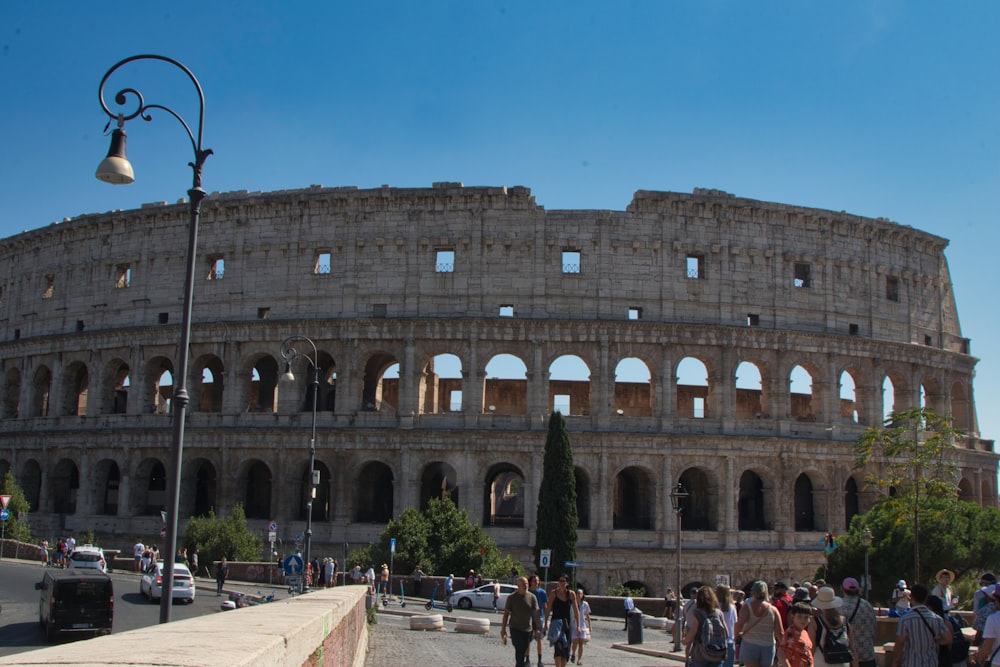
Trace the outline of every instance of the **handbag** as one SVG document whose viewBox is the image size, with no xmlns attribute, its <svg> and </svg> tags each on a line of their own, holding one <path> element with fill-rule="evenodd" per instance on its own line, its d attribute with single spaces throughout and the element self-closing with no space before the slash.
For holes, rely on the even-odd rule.
<svg viewBox="0 0 1000 667">
<path fill-rule="evenodd" d="M 551 646 L 562 646 L 566 640 L 563 631 L 563 619 L 558 618 L 550 620 L 547 636 L 547 640 Z"/>
</svg>

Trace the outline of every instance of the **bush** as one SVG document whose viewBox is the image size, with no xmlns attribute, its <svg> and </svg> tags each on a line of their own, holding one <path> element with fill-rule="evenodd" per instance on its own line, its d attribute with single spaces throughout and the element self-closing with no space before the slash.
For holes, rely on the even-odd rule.
<svg viewBox="0 0 1000 667">
<path fill-rule="evenodd" d="M 248 529 L 245 513 L 241 504 L 237 504 L 229 517 L 219 519 L 211 511 L 207 517 L 194 517 L 189 520 L 185 529 L 183 544 L 189 553 L 195 548 L 199 549 L 200 564 L 208 565 L 225 557 L 231 561 L 256 561 L 260 559 L 263 543 L 260 536 Z"/>
</svg>

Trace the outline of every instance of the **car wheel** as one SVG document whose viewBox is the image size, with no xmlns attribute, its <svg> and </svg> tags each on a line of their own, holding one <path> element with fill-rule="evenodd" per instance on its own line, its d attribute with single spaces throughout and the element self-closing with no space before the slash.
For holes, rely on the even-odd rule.
<svg viewBox="0 0 1000 667">
<path fill-rule="evenodd" d="M 470 599 L 463 597 L 458 600 L 457 606 L 461 609 L 468 610 L 472 608 L 472 603 Z"/>
</svg>

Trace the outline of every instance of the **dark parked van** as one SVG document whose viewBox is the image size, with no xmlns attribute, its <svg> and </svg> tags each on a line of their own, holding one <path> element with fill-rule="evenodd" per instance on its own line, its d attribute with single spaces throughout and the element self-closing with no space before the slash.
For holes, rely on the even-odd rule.
<svg viewBox="0 0 1000 667">
<path fill-rule="evenodd" d="M 50 641 L 63 634 L 84 634 L 93 635 L 108 634 L 112 632 L 114 604 L 113 582 L 109 576 L 93 569 L 47 569 L 41 582 L 36 583 L 35 588 L 41 592 L 39 607 L 39 621 L 45 630 L 46 636 Z"/>
</svg>

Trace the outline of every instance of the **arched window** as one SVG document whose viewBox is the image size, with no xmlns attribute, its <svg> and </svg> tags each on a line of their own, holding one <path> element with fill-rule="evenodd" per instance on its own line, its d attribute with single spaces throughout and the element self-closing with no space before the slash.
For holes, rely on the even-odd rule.
<svg viewBox="0 0 1000 667">
<path fill-rule="evenodd" d="M 618 473 L 615 478 L 614 493 L 613 529 L 650 530 L 654 529 L 653 522 L 654 490 L 651 476 L 645 471 L 637 467 L 629 467 Z"/>
<path fill-rule="evenodd" d="M 566 416 L 580 416 L 590 414 L 590 370 L 587 365 L 580 357 L 573 355 L 563 355 L 554 360 L 549 368 L 549 409 L 553 412 L 557 411 Z"/>
<path fill-rule="evenodd" d="M 527 413 L 527 368 L 523 361 L 517 357 L 509 354 L 500 354 L 493 357 L 485 368 L 485 374 L 482 412 L 487 414 L 506 415 L 522 415 Z"/>
<path fill-rule="evenodd" d="M 394 502 L 394 478 L 391 470 L 385 463 L 373 461 L 364 465 L 358 478 L 356 488 L 355 521 L 359 523 L 385 523 L 392 519 Z"/>
<path fill-rule="evenodd" d="M 487 474 L 484 493 L 485 525 L 516 526 L 524 526 L 524 476 L 517 468 L 508 464 L 494 465 Z"/>
<path fill-rule="evenodd" d="M 764 497 L 764 487 L 762 479 L 754 471 L 745 471 L 742 475 L 740 481 L 738 507 L 739 513 L 738 526 L 740 530 L 753 531 L 759 531 L 768 530 L 765 518 Z"/>
<path fill-rule="evenodd" d="M 805 474 L 800 474 L 795 482 L 794 493 L 794 530 L 799 531 L 816 531 L 815 524 L 813 486 L 810 478 Z"/>
<path fill-rule="evenodd" d="M 266 519 L 271 518 L 271 505 L 272 475 L 268 466 L 260 461 L 253 461 L 247 469 L 244 502 L 245 514 L 248 519 Z"/>
<path fill-rule="evenodd" d="M 440 499 L 450 498 L 455 505 L 459 505 L 459 489 L 457 479 L 457 473 L 453 467 L 446 463 L 440 462 L 435 462 L 425 466 L 421 476 L 420 501 L 419 507 L 422 511 L 427 509 L 430 500 L 434 498 Z"/>
</svg>

